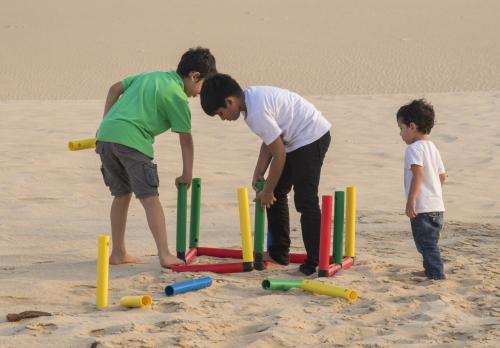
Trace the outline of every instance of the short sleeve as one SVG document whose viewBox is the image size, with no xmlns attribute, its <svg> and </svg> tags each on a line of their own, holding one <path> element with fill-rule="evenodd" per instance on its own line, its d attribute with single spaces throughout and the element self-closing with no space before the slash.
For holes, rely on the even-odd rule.
<svg viewBox="0 0 500 348">
<path fill-rule="evenodd" d="M 282 132 L 275 119 L 268 113 L 264 110 L 260 110 L 256 112 L 253 112 L 253 116 L 252 120 L 248 120 L 248 124 L 255 134 L 259 136 L 266 145 L 270 145 L 274 141 L 280 136 Z"/>
<path fill-rule="evenodd" d="M 416 165 L 423 166 L 423 149 L 419 147 L 415 146 L 408 146 L 406 151 L 405 158 L 405 163 L 409 169 L 412 165 Z"/>
<path fill-rule="evenodd" d="M 171 127 L 171 131 L 179 133 L 191 133 L 191 113 L 188 102 L 187 97 L 178 93 L 174 93 L 167 97 L 166 102 L 166 108 Z"/>
<path fill-rule="evenodd" d="M 135 75 L 126 77 L 126 78 L 121 81 L 121 84 L 124 90 L 125 90 L 132 84 L 135 79 L 141 75 L 143 73 Z"/>
<path fill-rule="evenodd" d="M 437 166 L 438 164 L 437 170 L 438 168 L 438 174 L 445 174 L 446 172 L 443 161 L 442 160 L 440 153 L 438 151 L 438 155 L 437 157 L 438 161 Z"/>
</svg>

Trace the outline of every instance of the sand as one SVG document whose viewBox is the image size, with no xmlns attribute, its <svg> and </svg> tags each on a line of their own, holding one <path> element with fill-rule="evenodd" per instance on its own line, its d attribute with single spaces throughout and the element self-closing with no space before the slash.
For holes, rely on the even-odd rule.
<svg viewBox="0 0 500 348">
<path fill-rule="evenodd" d="M 218 7 L 194 0 L 165 2 L 93 1 L 81 2 L 49 1 L 43 4 L 24 1 L 4 3 L 0 17 L 0 39 L 4 44 L 0 56 L 0 113 L 3 123 L 0 129 L 0 191 L 3 197 L 0 201 L 0 347 L 463 347 L 495 347 L 500 335 L 499 279 L 500 190 L 496 182 L 500 168 L 500 132 L 497 127 L 500 104 L 500 26 L 496 18 L 500 5 L 493 1 L 353 1 L 308 2 L 292 1 L 217 2 Z M 264 278 L 302 279 L 295 265 L 242 274 L 178 274 L 159 268 L 155 247 L 139 202 L 132 201 L 127 228 L 128 251 L 144 260 L 142 264 L 110 267 L 109 308 L 95 309 L 96 235 L 109 232 L 108 212 L 111 198 L 102 182 L 98 158 L 92 150 L 69 152 L 66 147 L 67 140 L 92 136 L 99 123 L 108 86 L 122 77 L 139 71 L 174 68 L 184 49 L 200 44 L 212 48 L 220 70 L 233 74 L 243 85 L 270 84 L 298 91 L 316 105 L 333 125 L 333 142 L 323 168 L 320 194 L 328 194 L 354 184 L 358 190 L 357 251 L 355 266 L 324 282 L 357 290 L 359 298 L 354 302 L 310 294 L 297 289 L 286 292 L 268 292 L 259 285 Z M 430 136 L 442 153 L 448 176 L 444 189 L 446 223 L 440 241 L 448 280 L 441 282 L 423 281 L 410 273 L 421 269 L 421 259 L 414 246 L 404 208 L 402 160 L 405 147 L 394 119 L 397 108 L 411 99 L 425 97 L 434 104 L 438 121 Z M 241 121 L 224 124 L 203 114 L 198 99 L 192 100 L 196 176 L 202 178 L 201 246 L 239 248 L 240 242 L 236 188 L 249 185 L 260 142 Z M 177 136 L 167 133 L 157 138 L 156 151 L 170 246 L 175 249 L 176 192 L 173 183 L 181 168 Z M 165 285 L 204 275 L 212 276 L 214 283 L 210 288 L 169 298 L 162 295 Z M 129 309 L 119 306 L 120 296 L 150 294 L 155 302 L 150 309 Z M 4 316 L 26 310 L 48 311 L 54 315 L 10 323 Z M 292 206 L 292 251 L 303 252 L 299 219 Z M 204 257 L 200 263 L 215 261 Z"/>
</svg>

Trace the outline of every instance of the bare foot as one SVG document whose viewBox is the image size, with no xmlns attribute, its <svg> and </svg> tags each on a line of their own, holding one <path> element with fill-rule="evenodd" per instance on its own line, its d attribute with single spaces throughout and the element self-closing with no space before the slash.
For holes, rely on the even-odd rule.
<svg viewBox="0 0 500 348">
<path fill-rule="evenodd" d="M 139 258 L 135 257 L 128 254 L 122 255 L 114 254 L 112 253 L 109 259 L 109 263 L 112 265 L 116 265 L 130 263 L 140 263 L 143 261 Z"/>
<path fill-rule="evenodd" d="M 165 268 L 170 268 L 171 266 L 178 265 L 185 265 L 185 262 L 182 260 L 171 254 L 168 255 L 164 257 L 160 257 L 160 265 Z"/>
</svg>

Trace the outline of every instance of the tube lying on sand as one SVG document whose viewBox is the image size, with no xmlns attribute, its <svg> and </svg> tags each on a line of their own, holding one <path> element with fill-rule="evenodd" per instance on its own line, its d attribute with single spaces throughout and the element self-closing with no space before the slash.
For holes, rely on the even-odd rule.
<svg viewBox="0 0 500 348">
<path fill-rule="evenodd" d="M 68 142 L 68 146 L 69 150 L 74 151 L 92 148 L 95 148 L 96 144 L 96 138 L 90 138 L 86 139 L 74 140 Z"/>
<path fill-rule="evenodd" d="M 331 285 L 319 282 L 319 281 L 308 280 L 304 280 L 302 283 L 301 288 L 307 291 L 318 294 L 325 295 L 333 297 L 340 297 L 344 298 L 349 301 L 354 301 L 357 297 L 356 291 L 350 289 L 338 287 Z"/>
<path fill-rule="evenodd" d="M 151 296 L 147 295 L 143 295 L 141 296 L 125 296 L 120 299 L 120 304 L 125 307 L 134 308 L 148 306 L 152 304 L 152 300 Z"/>
<path fill-rule="evenodd" d="M 301 288 L 302 280 L 288 280 L 268 279 L 264 279 L 266 280 L 262 281 L 262 285 L 263 289 L 270 290 L 288 290 L 292 288 Z"/>
<path fill-rule="evenodd" d="M 200 278 L 194 279 L 173 284 L 166 287 L 164 291 L 166 296 L 172 296 L 176 295 L 190 291 L 198 290 L 212 285 L 212 279 L 209 277 L 202 277 Z"/>
</svg>

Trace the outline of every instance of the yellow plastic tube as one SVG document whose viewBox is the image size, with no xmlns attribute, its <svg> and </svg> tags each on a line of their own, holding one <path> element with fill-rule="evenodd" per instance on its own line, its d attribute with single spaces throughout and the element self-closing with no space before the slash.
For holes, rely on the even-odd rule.
<svg viewBox="0 0 500 348">
<path fill-rule="evenodd" d="M 240 220 L 240 226 L 242 245 L 243 258 L 243 262 L 249 262 L 253 263 L 254 260 L 253 255 L 253 251 L 251 234 L 250 215 L 248 201 L 248 192 L 247 188 L 238 188 L 238 200 Z"/>
<path fill-rule="evenodd" d="M 355 235 L 356 213 L 356 188 L 353 186 L 351 186 L 346 189 L 347 196 L 346 203 L 346 230 L 345 253 L 344 253 L 346 257 L 355 257 Z"/>
<path fill-rule="evenodd" d="M 307 291 L 318 294 L 325 295 L 333 297 L 341 297 L 346 299 L 349 301 L 354 301 L 357 297 L 356 291 L 350 289 L 338 287 L 331 285 L 322 283 L 318 281 L 308 280 L 304 280 L 301 285 L 301 288 Z"/>
<path fill-rule="evenodd" d="M 120 304 L 123 306 L 131 308 L 142 307 L 148 306 L 152 304 L 152 297 L 148 295 L 143 295 L 141 296 L 125 296 L 120 299 Z"/>
<path fill-rule="evenodd" d="M 109 263 L 109 245 L 110 237 L 107 235 L 99 235 L 98 240 L 98 248 L 97 271 L 96 298 L 96 306 L 99 308 L 104 308 L 108 306 L 108 285 Z"/>
<path fill-rule="evenodd" d="M 68 146 L 69 150 L 74 151 L 92 148 L 95 148 L 96 144 L 96 138 L 89 138 L 87 139 L 83 139 L 70 141 L 68 142 Z"/>
</svg>

